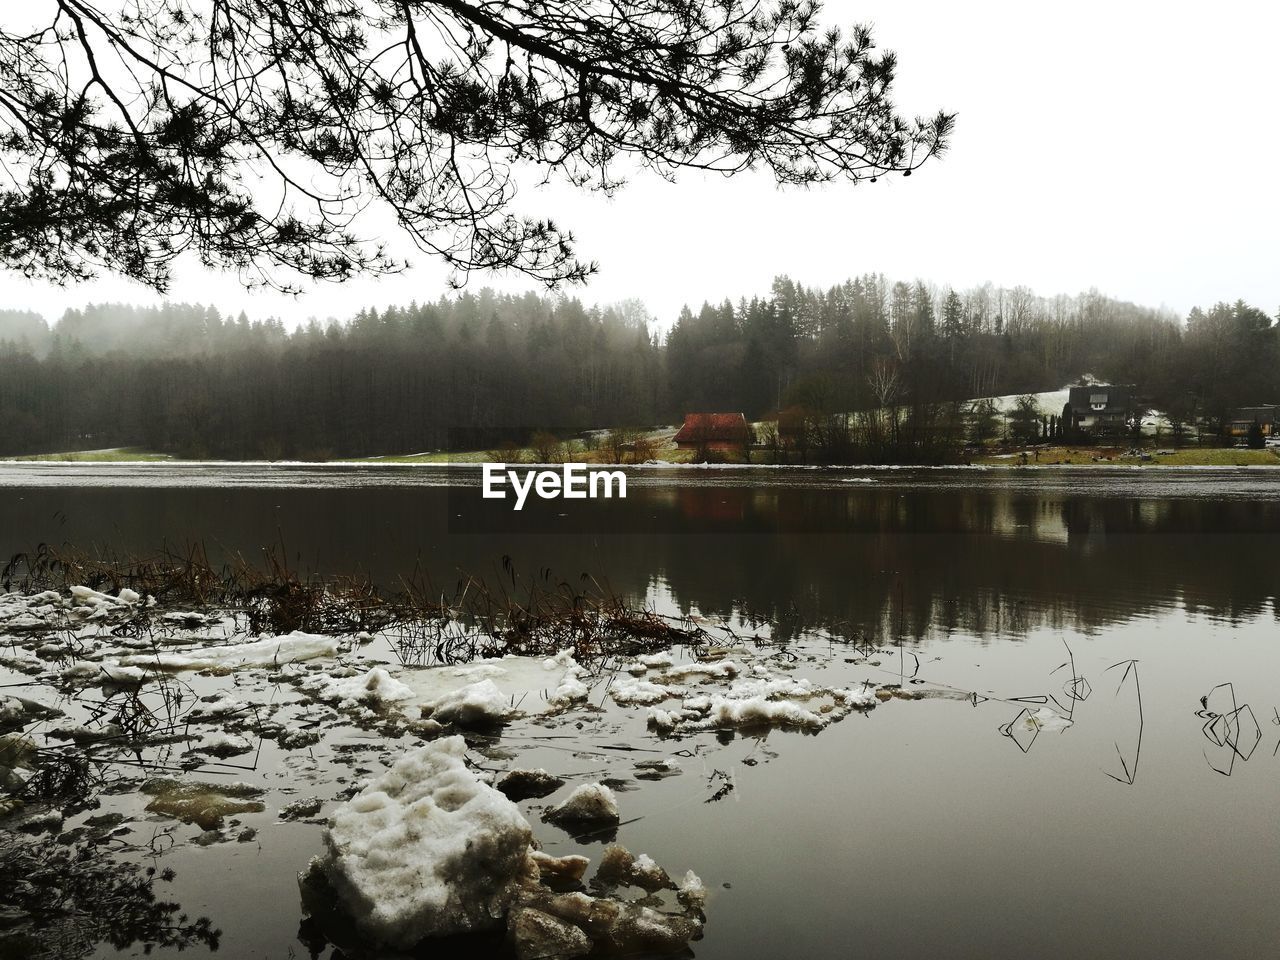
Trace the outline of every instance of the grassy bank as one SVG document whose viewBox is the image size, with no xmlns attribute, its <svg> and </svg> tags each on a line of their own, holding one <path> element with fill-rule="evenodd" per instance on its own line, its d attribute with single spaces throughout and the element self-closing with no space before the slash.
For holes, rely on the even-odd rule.
<svg viewBox="0 0 1280 960">
<path fill-rule="evenodd" d="M 74 462 L 161 462 L 175 460 L 171 455 L 152 451 L 142 447 L 120 447 L 81 451 L 69 451 L 26 455 L 0 459 L 12 461 L 51 461 Z"/>
<path fill-rule="evenodd" d="M 1192 447 L 1175 450 L 1164 448 L 1143 450 L 1140 455 L 1129 455 L 1127 448 L 1066 446 L 1054 446 L 1037 450 L 1026 450 L 1026 465 L 1035 466 L 1069 465 L 1074 466 L 1154 466 L 1195 467 L 1199 466 L 1232 467 L 1280 466 L 1280 454 L 1271 449 L 1213 448 Z M 1024 464 L 1022 451 L 974 457 L 971 462 L 987 466 L 1016 467 Z"/>
<path fill-rule="evenodd" d="M 390 463 L 445 464 L 450 463 L 479 464 L 489 462 L 530 463 L 540 462 L 533 450 L 526 448 L 506 451 L 475 451 L 448 453 L 431 453 L 346 459 L 338 462 L 357 463 Z M 656 451 L 650 459 L 670 463 L 687 463 L 692 461 L 693 451 L 672 449 Z M 594 463 L 613 463 L 598 452 L 582 450 L 569 451 L 566 458 L 569 462 Z M 767 461 L 757 455 L 751 462 L 763 463 Z"/>
<path fill-rule="evenodd" d="M 1280 450 L 1266 449 L 1219 448 L 1147 449 L 1139 455 L 1129 454 L 1126 447 L 1051 446 L 1027 450 L 1024 462 L 1022 450 L 970 456 L 968 462 L 976 465 L 1011 468 L 1023 466 L 1090 466 L 1243 467 L 1280 466 Z M 532 463 L 540 461 L 533 448 L 517 448 L 501 451 L 429 452 L 340 459 L 326 462 L 360 464 L 478 464 L 487 462 Z M 22 462 L 41 461 L 99 463 L 184 462 L 180 458 L 139 447 L 124 447 L 97 450 L 48 453 L 0 458 L 0 462 Z M 656 444 L 648 459 L 675 464 L 694 462 L 694 451 L 676 449 L 673 444 Z M 573 462 L 611 463 L 602 450 L 589 450 L 574 442 L 557 458 Z M 729 462 L 759 464 L 773 463 L 767 451 L 755 450 L 746 461 L 738 458 Z"/>
</svg>

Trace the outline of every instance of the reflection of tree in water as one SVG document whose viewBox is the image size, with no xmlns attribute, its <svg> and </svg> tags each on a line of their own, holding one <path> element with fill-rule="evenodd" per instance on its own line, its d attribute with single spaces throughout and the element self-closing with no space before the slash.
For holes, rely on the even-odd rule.
<svg viewBox="0 0 1280 960">
<path fill-rule="evenodd" d="M 24 509 L 1 531 L 18 548 L 66 538 L 109 543 L 118 551 L 147 554 L 164 541 L 203 540 L 247 557 L 259 556 L 263 529 L 278 529 L 300 569 L 347 573 L 353 565 L 392 590 L 421 563 L 439 587 L 451 590 L 461 571 L 495 581 L 503 576 L 498 560 L 508 554 L 526 575 L 546 567 L 567 580 L 587 571 L 620 595 L 643 598 L 655 576 L 664 580 L 679 607 L 717 616 L 743 610 L 779 622 L 779 637 L 821 627 L 841 636 L 918 637 L 955 631 L 982 637 L 1016 637 L 1039 627 L 1090 632 L 1132 618 L 1177 608 L 1226 619 L 1247 619 L 1266 611 L 1277 595 L 1272 559 L 1280 529 L 1280 502 L 1244 492 L 1239 499 L 1182 495 L 1164 499 L 1146 490 L 1127 495 L 1113 483 L 1069 479 L 1066 490 L 1047 477 L 1015 487 L 959 485 L 943 476 L 939 481 L 783 483 L 761 486 L 754 479 L 729 477 L 632 486 L 625 501 L 586 502 L 593 512 L 579 520 L 558 502 L 546 511 L 556 535 L 511 532 L 511 511 L 506 505 L 492 533 L 448 534 L 448 488 L 274 489 L 24 489 Z M 62 511 L 74 518 L 71 526 L 53 528 L 42 519 Z"/>
<path fill-rule="evenodd" d="M 835 498 L 840 517 L 830 501 L 806 524 L 832 533 L 797 533 L 802 508 L 775 496 L 778 509 L 795 515 L 771 534 L 668 538 L 653 551 L 679 606 L 721 616 L 743 607 L 763 620 L 778 620 L 783 637 L 816 627 L 841 635 L 920 638 L 932 633 L 966 632 L 981 637 L 1015 637 L 1041 627 L 1088 631 L 1180 606 L 1189 612 L 1239 621 L 1263 614 L 1278 596 L 1271 560 L 1280 523 L 1280 509 L 1274 504 L 1196 500 L 1155 501 L 1120 498 L 1016 496 L 987 491 L 904 496 L 865 495 L 859 500 Z"/>
<path fill-rule="evenodd" d="M 125 817 L 113 814 L 90 820 L 55 839 L 28 835 L 23 824 L 14 832 L 0 832 L 0 960 L 19 958 L 37 960 L 85 957 L 104 941 L 121 950 L 140 944 L 146 954 L 156 947 L 184 948 L 201 944 L 217 950 L 220 935 L 207 918 L 192 919 L 180 912 L 180 905 L 157 897 L 156 883 L 173 881 L 172 870 L 158 871 L 112 857 L 113 830 Z M 89 710 L 82 729 L 95 733 L 87 745 L 36 747 L 30 739 L 29 766 L 33 771 L 19 789 L 19 797 L 31 811 L 59 811 L 62 819 L 98 807 L 101 793 L 125 782 L 113 767 L 114 762 L 142 762 L 147 733 L 156 728 L 157 699 L 168 703 L 171 680 L 164 679 L 147 695 L 134 688 L 102 688 L 105 695 L 75 695 Z M 172 748 L 170 741 L 159 748 L 164 752 Z"/>
<path fill-rule="evenodd" d="M 1216 686 L 1201 699 L 1201 709 L 1195 714 L 1203 720 L 1202 733 L 1213 749 L 1205 748 L 1205 758 L 1210 767 L 1224 776 L 1232 776 L 1237 758 L 1248 763 L 1262 738 L 1261 728 L 1250 704 L 1238 704 L 1233 683 L 1227 682 Z"/>
<path fill-rule="evenodd" d="M 985 638 L 1015 637 L 1041 627 L 1088 631 L 1197 598 L 1211 612 L 1240 609 L 1240 599 L 1233 595 L 1243 581 L 1224 576 L 1224 596 L 1210 604 L 1203 589 L 1188 583 L 1198 576 L 1193 567 L 1206 561 L 1205 552 L 1189 544 L 1168 553 L 1160 543 L 1127 543 L 1101 558 L 1083 557 L 1069 545 L 978 537 L 920 534 L 907 537 L 778 536 L 766 539 L 718 538 L 713 556 L 689 543 L 662 556 L 664 580 L 680 608 L 721 616 L 742 609 L 763 621 L 776 621 L 778 637 L 785 639 L 808 629 L 823 628 L 840 636 L 919 639 L 929 635 L 962 632 Z M 1229 550 L 1211 562 L 1231 567 L 1242 561 Z M 1257 585 L 1263 589 L 1253 605 L 1259 608 L 1271 591 L 1269 583 Z"/>
<path fill-rule="evenodd" d="M 0 909 L 0 960 L 68 960 L 89 955 L 99 943 L 107 942 L 119 951 L 140 943 L 147 952 L 156 947 L 186 948 L 202 944 L 216 951 L 220 936 L 208 918 L 189 919 L 177 903 L 161 900 L 156 896 L 155 881 L 170 882 L 174 874 L 116 860 L 95 844 L 64 846 L 53 839 L 37 840 L 12 834 L 0 834 L 0 890 L 4 891 L 5 906 Z"/>
</svg>

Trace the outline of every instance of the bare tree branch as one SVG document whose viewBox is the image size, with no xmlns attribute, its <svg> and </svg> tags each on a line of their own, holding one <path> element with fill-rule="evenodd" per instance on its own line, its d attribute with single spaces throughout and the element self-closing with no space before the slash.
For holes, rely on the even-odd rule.
<svg viewBox="0 0 1280 960">
<path fill-rule="evenodd" d="M 731 174 L 762 166 L 784 185 L 908 173 L 945 148 L 954 117 L 904 120 L 891 102 L 895 56 L 876 53 L 868 29 L 820 30 L 813 0 L 123 0 L 110 12 L 87 0 L 48 0 L 52 8 L 48 25 L 9 30 L 0 23 L 0 158 L 9 183 L 0 182 L 0 262 L 29 276 L 73 281 L 108 268 L 164 291 L 176 256 L 192 249 L 205 265 L 236 270 L 244 283 L 299 289 L 280 274 L 339 281 L 360 272 L 389 273 L 407 265 L 355 234 L 353 224 L 372 201 L 385 205 L 418 248 L 452 265 L 458 283 L 475 269 L 515 269 L 550 285 L 585 279 L 596 267 L 577 258 L 573 237 L 550 220 L 517 215 L 512 206 L 522 168 L 589 189 L 615 191 L 635 165 L 668 178 L 687 168 Z"/>
</svg>

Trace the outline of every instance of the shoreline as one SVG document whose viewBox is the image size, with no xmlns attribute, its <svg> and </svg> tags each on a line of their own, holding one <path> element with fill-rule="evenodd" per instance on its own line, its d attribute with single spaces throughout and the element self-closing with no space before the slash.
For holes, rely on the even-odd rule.
<svg viewBox="0 0 1280 960">
<path fill-rule="evenodd" d="M 1274 463 L 1226 464 L 1168 464 L 1148 462 L 1010 463 L 928 464 L 793 464 L 648 462 L 632 464 L 574 461 L 544 462 L 509 461 L 511 465 L 530 468 L 555 468 L 567 463 L 585 463 L 589 468 L 637 471 L 717 471 L 734 472 L 767 471 L 829 473 L 936 472 L 994 473 L 1090 472 L 1094 471 L 1163 472 L 1209 471 L 1214 472 L 1249 471 L 1269 472 L 1280 466 L 1280 457 L 1274 457 Z M 0 469 L 11 467 L 87 467 L 91 469 L 124 468 L 156 469 L 202 467 L 242 468 L 375 469 L 403 470 L 407 469 L 481 471 L 484 461 L 437 461 L 339 460 L 317 461 L 295 460 L 189 460 L 181 459 L 145 460 L 0 458 Z"/>
</svg>

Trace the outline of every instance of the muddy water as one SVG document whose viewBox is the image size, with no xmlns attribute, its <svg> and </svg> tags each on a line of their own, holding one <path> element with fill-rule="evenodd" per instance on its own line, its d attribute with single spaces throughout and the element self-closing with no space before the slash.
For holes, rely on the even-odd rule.
<svg viewBox="0 0 1280 960">
<path fill-rule="evenodd" d="M 642 712 L 603 704 L 564 729 L 521 720 L 475 755 L 494 769 L 538 765 L 568 777 L 620 780 L 621 842 L 679 873 L 694 868 L 712 890 L 698 958 L 876 954 L 895 957 L 1272 956 L 1280 925 L 1273 906 L 1280 868 L 1271 840 L 1280 812 L 1280 637 L 1276 634 L 1280 477 L 1251 471 L 978 473 L 636 472 L 627 501 L 568 510 L 558 503 L 519 521 L 478 500 L 474 476 L 454 469 L 128 467 L 0 466 L 0 554 L 61 541 L 133 554 L 193 541 L 252 557 L 265 540 L 281 541 L 296 566 L 324 573 L 360 568 L 387 585 L 416 569 L 444 584 L 460 570 L 497 574 L 505 555 L 531 574 L 546 567 L 568 579 L 588 571 L 617 591 L 663 608 L 772 624 L 771 640 L 785 641 L 797 675 L 834 682 L 900 683 L 924 698 L 890 701 L 812 735 L 781 731 L 659 739 L 646 731 Z M 279 804 L 310 793 L 329 799 L 409 743 L 333 727 L 314 750 L 284 751 L 267 742 L 247 778 L 270 789 L 267 813 L 242 817 L 260 832 L 254 842 L 193 846 L 187 825 L 167 834 L 157 862 L 178 874 L 166 896 L 222 928 L 222 956 L 306 957 L 293 876 L 320 847 L 318 825 L 275 822 Z M 524 804 L 549 850 L 599 855 L 602 837 L 583 843 L 537 820 L 539 802 Z M 635 761 L 673 756 L 683 772 L 655 782 L 636 778 Z M 1025 715 L 1047 706 L 1074 721 L 1064 729 L 1027 727 Z M 167 831 L 173 823 L 145 817 L 134 832 Z M 128 797 L 106 801 L 135 816 Z"/>
</svg>

